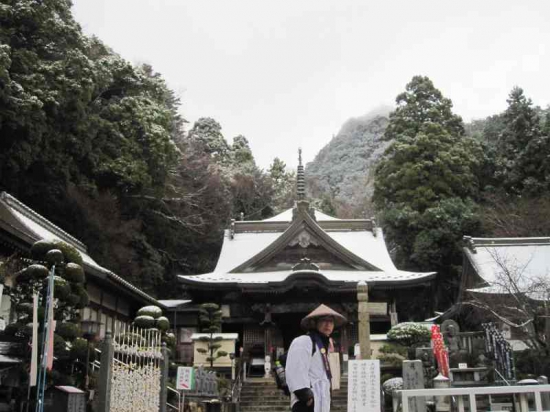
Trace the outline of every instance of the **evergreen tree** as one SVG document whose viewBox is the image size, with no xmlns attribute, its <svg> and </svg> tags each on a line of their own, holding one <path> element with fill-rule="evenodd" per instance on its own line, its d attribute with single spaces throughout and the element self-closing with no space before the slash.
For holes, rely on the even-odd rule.
<svg viewBox="0 0 550 412">
<path fill-rule="evenodd" d="M 525 96 L 521 88 L 515 87 L 511 92 L 507 101 L 508 107 L 502 116 L 504 124 L 504 128 L 500 136 L 497 158 L 497 177 L 502 183 L 506 191 L 512 194 L 525 194 L 531 196 L 537 195 L 545 191 L 550 186 L 550 136 L 543 131 L 543 125 L 538 111 L 533 105 L 532 101 Z"/>
<path fill-rule="evenodd" d="M 233 143 L 231 148 L 232 162 L 238 167 L 255 166 L 255 162 L 253 154 L 248 141 L 244 135 L 239 135 L 233 138 Z"/>
<path fill-rule="evenodd" d="M 464 129 L 460 117 L 452 113 L 452 102 L 441 94 L 427 77 L 415 76 L 406 88 L 406 92 L 397 96 L 397 109 L 391 114 L 385 137 L 394 140 L 376 169 L 374 200 L 390 243 L 395 247 L 398 264 L 410 269 L 435 271 L 439 273 L 440 284 L 439 296 L 447 300 L 452 297 L 461 259 L 460 242 L 464 233 L 476 234 L 479 223 L 472 200 L 478 196 L 479 189 L 478 176 L 484 157 L 479 143 L 464 135 Z"/>
<path fill-rule="evenodd" d="M 274 193 L 273 194 L 273 208 L 276 214 L 292 207 L 295 198 L 296 174 L 292 171 L 288 171 L 285 162 L 276 157 L 270 167 L 268 172 L 273 184 Z"/>
<path fill-rule="evenodd" d="M 24 0 L 2 1 L 0 12 L 0 190 L 6 190 L 87 244 L 91 253 L 97 261 L 153 295 L 167 291 L 174 293 L 175 273 L 198 272 L 214 263 L 205 255 L 216 255 L 220 240 L 213 241 L 211 236 L 219 236 L 230 214 L 219 172 L 203 154 L 191 149 L 182 138 L 184 121 L 178 112 L 179 101 L 160 75 L 147 65 L 134 67 L 97 39 L 85 37 L 72 17 L 69 0 L 52 0 L 30 3 Z"/>
<path fill-rule="evenodd" d="M 423 131 L 432 124 L 436 124 L 442 127 L 445 131 L 454 136 L 462 136 L 464 133 L 464 128 L 461 117 L 452 113 L 452 101 L 444 97 L 440 91 L 434 87 L 433 83 L 428 77 L 422 76 L 414 76 L 412 80 L 406 86 L 406 90 L 397 96 L 396 101 L 397 107 L 395 111 L 390 114 L 390 122 L 385 131 L 385 139 L 398 139 L 404 136 L 413 137 Z"/>
<path fill-rule="evenodd" d="M 188 135 L 189 139 L 202 145 L 206 153 L 210 154 L 216 162 L 223 164 L 227 163 L 229 159 L 229 146 L 221 131 L 221 125 L 215 120 L 211 118 L 199 118 L 194 124 Z"/>
</svg>

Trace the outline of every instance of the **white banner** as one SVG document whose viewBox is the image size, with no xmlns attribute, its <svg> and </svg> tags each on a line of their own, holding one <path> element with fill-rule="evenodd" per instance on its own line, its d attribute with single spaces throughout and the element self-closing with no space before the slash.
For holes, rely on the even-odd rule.
<svg viewBox="0 0 550 412">
<path fill-rule="evenodd" d="M 37 380 L 37 370 L 38 338 L 38 295 L 34 293 L 33 298 L 33 311 L 32 334 L 31 362 L 30 369 L 30 386 L 36 386 Z"/>
</svg>

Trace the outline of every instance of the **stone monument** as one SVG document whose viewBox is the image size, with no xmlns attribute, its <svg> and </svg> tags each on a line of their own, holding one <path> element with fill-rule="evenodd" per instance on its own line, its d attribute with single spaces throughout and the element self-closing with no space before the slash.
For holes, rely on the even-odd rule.
<svg viewBox="0 0 550 412">
<path fill-rule="evenodd" d="M 424 378 L 422 360 L 406 360 L 402 362 L 403 385 L 403 389 L 424 389 Z M 426 412 L 426 401 L 424 397 L 413 397 L 409 399 L 409 412 Z"/>
</svg>

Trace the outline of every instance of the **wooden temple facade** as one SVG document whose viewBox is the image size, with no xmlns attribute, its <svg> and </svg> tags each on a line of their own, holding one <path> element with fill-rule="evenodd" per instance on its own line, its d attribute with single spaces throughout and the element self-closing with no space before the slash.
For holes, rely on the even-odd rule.
<svg viewBox="0 0 550 412">
<path fill-rule="evenodd" d="M 183 288 L 193 307 L 206 302 L 214 302 L 221 305 L 223 314 L 223 332 L 239 333 L 238 345 L 246 354 L 258 357 L 288 348 L 292 339 L 302 333 L 299 328 L 300 319 L 323 302 L 346 316 L 351 322 L 335 335 L 343 353 L 352 353 L 357 337 L 357 282 L 366 281 L 369 287 L 369 306 L 372 334 L 383 334 L 399 321 L 412 320 L 413 315 L 418 318 L 430 316 L 432 308 L 425 306 L 418 310 L 418 301 L 430 301 L 435 273 L 421 273 L 398 270 L 393 263 L 385 243 L 382 231 L 371 219 L 337 219 L 312 208 L 305 199 L 303 166 L 298 167 L 298 189 L 295 207 L 267 220 L 259 221 L 233 221 L 225 233 L 223 245 L 216 268 L 212 273 L 179 277 Z M 188 315 L 177 323 L 198 324 Z"/>
</svg>

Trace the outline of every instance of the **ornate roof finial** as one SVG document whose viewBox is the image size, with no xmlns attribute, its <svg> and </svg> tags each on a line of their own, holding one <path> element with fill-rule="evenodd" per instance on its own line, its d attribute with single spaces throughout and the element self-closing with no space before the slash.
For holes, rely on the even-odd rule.
<svg viewBox="0 0 550 412">
<path fill-rule="evenodd" d="M 305 177 L 304 168 L 302 164 L 302 150 L 303 149 L 299 148 L 299 163 L 297 171 L 297 200 L 304 200 L 305 198 Z"/>
</svg>

